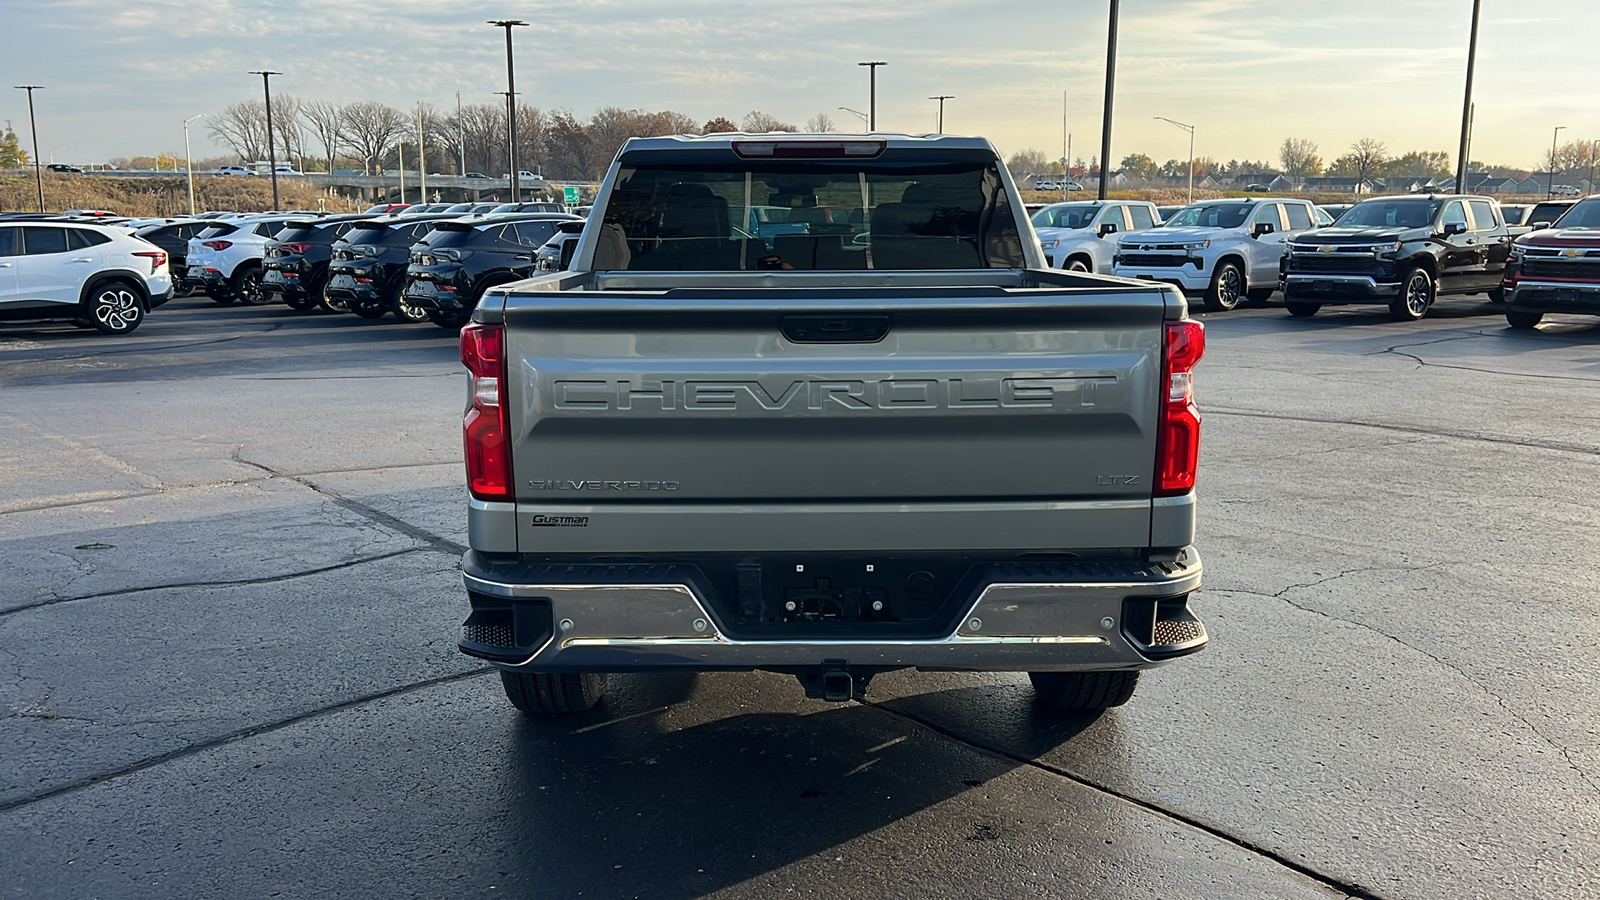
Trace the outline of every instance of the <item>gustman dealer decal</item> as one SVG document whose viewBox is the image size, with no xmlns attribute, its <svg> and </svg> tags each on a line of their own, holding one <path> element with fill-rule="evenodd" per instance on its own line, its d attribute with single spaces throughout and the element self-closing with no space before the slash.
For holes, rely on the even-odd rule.
<svg viewBox="0 0 1600 900">
<path fill-rule="evenodd" d="M 531 525 L 538 527 L 588 527 L 588 517 L 580 516 L 534 515 L 531 520 Z"/>
</svg>

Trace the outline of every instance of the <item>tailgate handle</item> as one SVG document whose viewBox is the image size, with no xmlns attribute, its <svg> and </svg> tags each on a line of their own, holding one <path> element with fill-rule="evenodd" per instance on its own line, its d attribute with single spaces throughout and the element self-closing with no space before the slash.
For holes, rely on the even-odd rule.
<svg viewBox="0 0 1600 900">
<path fill-rule="evenodd" d="M 796 343 L 872 343 L 882 340 L 890 330 L 890 316 L 883 314 L 858 315 L 854 314 L 830 315 L 825 314 L 785 315 L 782 321 L 782 332 L 785 338 Z"/>
</svg>

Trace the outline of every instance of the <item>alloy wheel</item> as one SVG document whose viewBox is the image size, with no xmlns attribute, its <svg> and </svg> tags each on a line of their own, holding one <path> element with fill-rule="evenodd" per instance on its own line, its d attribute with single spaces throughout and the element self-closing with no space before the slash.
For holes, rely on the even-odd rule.
<svg viewBox="0 0 1600 900">
<path fill-rule="evenodd" d="M 96 296 L 93 311 L 97 328 L 106 333 L 124 333 L 136 327 L 142 319 L 143 313 L 137 296 L 125 286 L 113 285 L 102 289 Z"/>
</svg>

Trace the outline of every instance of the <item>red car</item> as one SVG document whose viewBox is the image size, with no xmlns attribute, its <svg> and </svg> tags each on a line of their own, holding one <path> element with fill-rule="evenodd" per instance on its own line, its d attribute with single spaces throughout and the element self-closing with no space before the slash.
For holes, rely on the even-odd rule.
<svg viewBox="0 0 1600 900">
<path fill-rule="evenodd" d="M 1580 200 L 1549 227 L 1517 238 L 1514 242 L 1502 284 L 1507 305 L 1506 315 L 1511 328 L 1527 329 L 1536 328 L 1545 312 L 1575 313 L 1600 316 L 1600 194 Z"/>
</svg>

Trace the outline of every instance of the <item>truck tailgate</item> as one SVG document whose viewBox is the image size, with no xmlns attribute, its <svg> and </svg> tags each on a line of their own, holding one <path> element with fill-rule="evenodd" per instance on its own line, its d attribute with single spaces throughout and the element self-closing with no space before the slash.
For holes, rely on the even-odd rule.
<svg viewBox="0 0 1600 900">
<path fill-rule="evenodd" d="M 657 548 L 641 547 L 640 528 L 606 529 L 602 514 L 672 510 L 661 527 L 693 530 L 709 516 L 767 512 L 744 518 L 755 545 L 777 542 L 777 520 L 804 510 L 850 509 L 858 522 L 837 534 L 844 546 L 984 546 L 986 528 L 1001 528 L 1008 546 L 1031 532 L 1030 546 L 1147 547 L 1165 300 L 1159 289 L 966 289 L 764 290 L 759 304 L 735 290 L 688 289 L 635 297 L 599 292 L 544 293 L 525 303 L 514 295 L 505 309 L 517 509 L 536 518 L 566 512 L 594 519 L 579 529 L 518 530 L 522 552 L 664 550 L 676 541 L 663 534 Z M 966 543 L 955 533 L 930 541 L 923 512 L 939 511 L 940 530 L 971 530 Z"/>
</svg>

